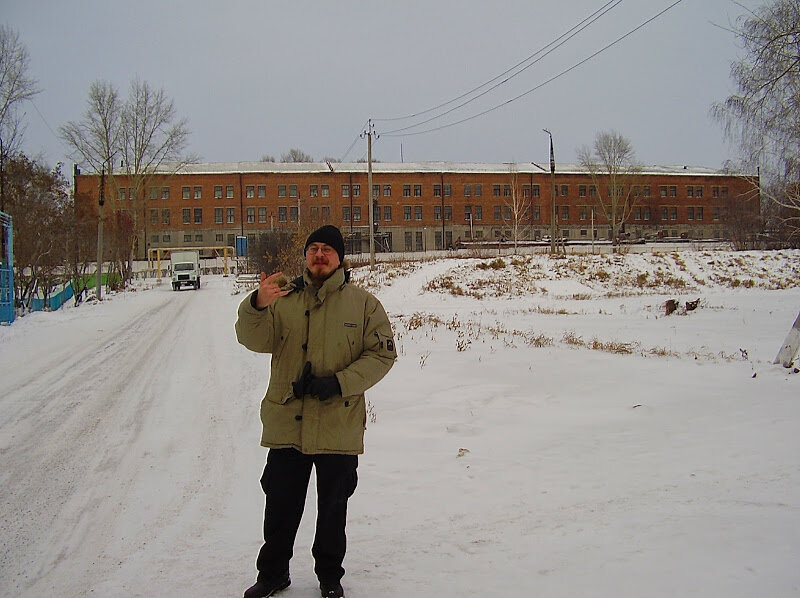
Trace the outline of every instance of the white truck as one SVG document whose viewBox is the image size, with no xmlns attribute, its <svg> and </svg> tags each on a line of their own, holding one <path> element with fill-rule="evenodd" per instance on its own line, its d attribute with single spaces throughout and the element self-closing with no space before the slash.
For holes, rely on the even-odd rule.
<svg viewBox="0 0 800 598">
<path fill-rule="evenodd" d="M 183 286 L 193 286 L 195 290 L 200 288 L 200 277 L 199 254 L 198 250 L 187 250 L 183 251 L 172 251 L 170 256 L 171 264 L 171 280 L 173 290 L 177 291 Z"/>
</svg>

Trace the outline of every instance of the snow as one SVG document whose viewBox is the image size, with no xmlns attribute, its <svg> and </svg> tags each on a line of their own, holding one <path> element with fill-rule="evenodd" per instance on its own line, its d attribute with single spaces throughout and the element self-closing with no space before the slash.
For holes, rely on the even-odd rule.
<svg viewBox="0 0 800 598">
<path fill-rule="evenodd" d="M 400 357 L 393 371 L 367 395 L 371 408 L 356 494 L 350 502 L 345 587 L 349 598 L 531 594 L 562 597 L 787 596 L 800 594 L 800 439 L 800 374 L 772 363 L 800 307 L 800 252 L 686 251 L 668 253 L 571 256 L 562 260 L 539 255 L 404 262 L 354 270 L 354 279 L 380 297 L 393 322 Z M 264 461 L 257 410 L 267 382 L 268 358 L 238 346 L 233 331 L 236 308 L 244 296 L 232 277 L 205 276 L 200 291 L 171 292 L 168 282 L 145 281 L 135 291 L 109 295 L 103 302 L 28 315 L 0 329 L 0 596 L 236 596 L 252 582 L 262 526 L 263 496 L 258 482 Z M 317 595 L 310 554 L 315 507 L 311 498 L 298 536 L 287 597 Z M 680 300 L 681 309 L 667 317 L 662 306 L 668 298 Z M 686 312 L 685 302 L 700 298 L 698 309 Z"/>
</svg>

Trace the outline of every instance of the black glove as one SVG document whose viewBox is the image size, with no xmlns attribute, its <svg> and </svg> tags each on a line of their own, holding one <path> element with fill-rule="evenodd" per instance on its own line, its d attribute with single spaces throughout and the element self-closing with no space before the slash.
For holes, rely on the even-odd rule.
<svg viewBox="0 0 800 598">
<path fill-rule="evenodd" d="M 314 377 L 311 373 L 311 364 L 308 360 L 304 366 L 300 378 L 296 381 L 292 383 L 292 387 L 294 396 L 299 399 L 302 399 L 305 394 L 309 393 L 309 386 Z"/>
<path fill-rule="evenodd" d="M 341 394 L 341 390 L 339 382 L 335 375 L 334 376 L 316 377 L 312 376 L 306 388 L 306 392 L 317 398 L 321 401 L 325 401 L 332 396 Z"/>
</svg>

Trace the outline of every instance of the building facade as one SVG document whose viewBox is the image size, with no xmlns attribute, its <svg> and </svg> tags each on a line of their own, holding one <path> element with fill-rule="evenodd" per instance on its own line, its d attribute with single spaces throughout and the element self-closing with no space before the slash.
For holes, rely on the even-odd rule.
<svg viewBox="0 0 800 598">
<path fill-rule="evenodd" d="M 679 237 L 695 239 L 730 239 L 732 223 L 744 209 L 751 216 L 759 211 L 758 178 L 699 168 L 653 167 L 617 183 L 613 191 L 607 177 L 594 177 L 577 166 L 559 165 L 553 177 L 533 164 L 391 163 L 373 163 L 372 192 L 377 251 L 411 252 L 454 247 L 461 241 L 540 240 L 554 234 L 571 242 L 611 239 L 608 211 L 615 192 L 625 220 L 618 236 L 631 240 L 659 237 Z M 183 247 L 234 247 L 237 235 L 254 240 L 259 233 L 297 226 L 309 229 L 328 222 L 341 228 L 352 252 L 368 251 L 369 215 L 367 163 L 286 163 L 248 162 L 191 164 L 174 173 L 151 175 L 137 191 L 125 174 L 105 175 L 105 213 L 135 214 L 140 240 L 145 239 L 147 249 Z M 101 176 L 75 172 L 75 201 L 88 206 L 97 205 Z M 139 256 L 146 254 L 140 241 Z"/>
</svg>

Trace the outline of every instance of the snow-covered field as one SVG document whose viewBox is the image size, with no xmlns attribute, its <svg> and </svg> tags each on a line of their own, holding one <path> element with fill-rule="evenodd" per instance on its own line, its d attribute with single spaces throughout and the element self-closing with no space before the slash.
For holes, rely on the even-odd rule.
<svg viewBox="0 0 800 598">
<path fill-rule="evenodd" d="M 345 586 L 349 598 L 427 596 L 658 597 L 800 596 L 800 374 L 772 363 L 800 307 L 800 252 L 684 252 L 552 259 L 546 255 L 409 262 L 356 270 L 353 278 L 379 295 L 392 319 L 400 356 L 394 370 L 368 394 L 371 409 L 358 489 L 350 504 Z M 258 483 L 266 453 L 259 443 L 258 405 L 267 381 L 268 360 L 237 345 L 233 331 L 236 308 L 244 296 L 231 278 L 209 276 L 199 291 L 174 292 L 152 281 L 94 304 L 29 315 L 0 330 L 0 595 L 9 597 L 136 596 L 238 596 L 255 579 L 254 561 L 260 542 L 264 498 Z M 310 555 L 315 504 L 309 499 L 292 564 L 292 586 L 280 596 L 318 596 Z M 680 309 L 666 317 L 663 302 L 676 298 Z M 686 311 L 686 302 L 700 299 L 696 309 Z"/>
</svg>

